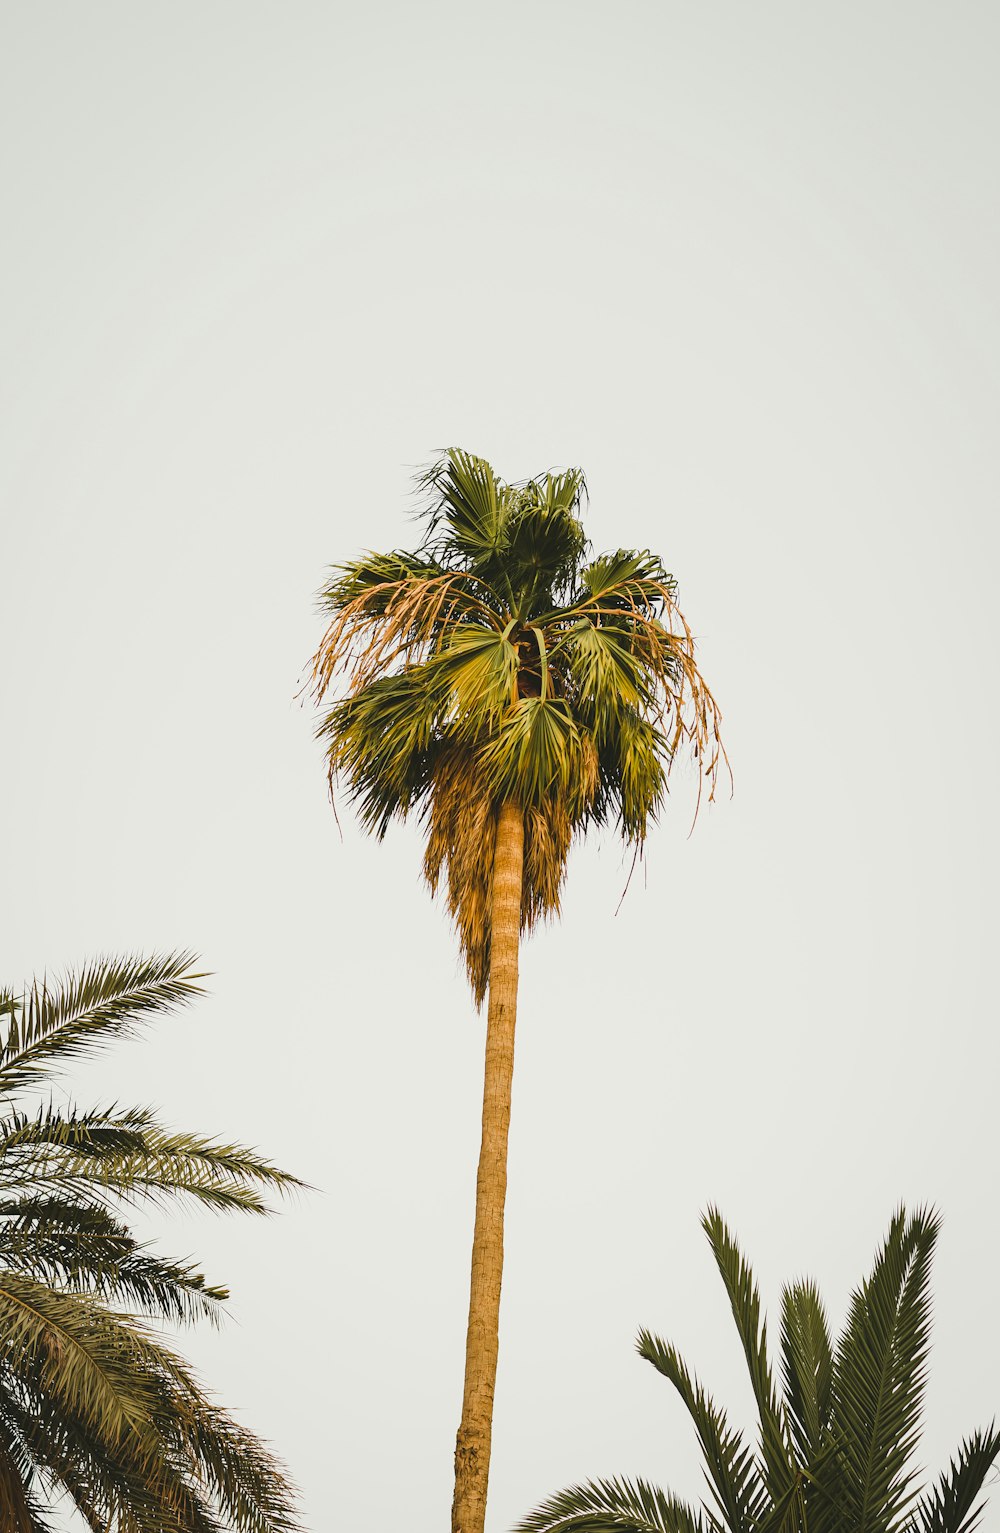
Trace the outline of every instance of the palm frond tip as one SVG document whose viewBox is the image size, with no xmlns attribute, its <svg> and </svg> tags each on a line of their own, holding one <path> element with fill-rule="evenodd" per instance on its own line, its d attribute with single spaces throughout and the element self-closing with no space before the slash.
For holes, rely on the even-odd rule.
<svg viewBox="0 0 1000 1533">
<path fill-rule="evenodd" d="M 520 1524 L 521 1533 L 592 1533 L 626 1529 L 631 1533 L 694 1533 L 695 1527 L 717 1533 L 946 1533 L 972 1533 L 983 1511 L 983 1486 L 1000 1453 L 1000 1431 L 993 1425 L 968 1437 L 935 1485 L 921 1492 L 914 1463 L 924 1394 L 930 1317 L 930 1268 L 940 1223 L 934 1211 L 898 1209 L 868 1278 L 856 1289 L 842 1333 L 833 1343 L 817 1288 L 810 1280 L 798 1280 L 783 1290 L 781 1340 L 782 1380 L 777 1386 L 767 1358 L 766 1327 L 751 1269 L 717 1210 L 709 1209 L 703 1221 L 729 1300 L 758 1410 L 758 1449 L 746 1443 L 673 1348 L 643 1329 L 636 1342 L 639 1353 L 673 1384 L 691 1417 L 700 1445 L 710 1496 L 700 1512 L 640 1482 L 598 1481 L 554 1495 Z"/>
</svg>

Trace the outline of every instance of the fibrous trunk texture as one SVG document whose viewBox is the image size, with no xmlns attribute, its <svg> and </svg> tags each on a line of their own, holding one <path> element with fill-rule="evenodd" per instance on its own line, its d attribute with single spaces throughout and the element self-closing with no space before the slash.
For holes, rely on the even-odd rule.
<svg viewBox="0 0 1000 1533">
<path fill-rule="evenodd" d="M 491 913 L 491 941 L 481 1149 L 478 1169 L 462 1418 L 456 1442 L 452 1533 L 484 1533 L 499 1336 L 499 1315 L 503 1259 L 503 1234 L 517 993 L 524 840 L 523 815 L 517 804 L 505 804 L 498 815 Z"/>
</svg>

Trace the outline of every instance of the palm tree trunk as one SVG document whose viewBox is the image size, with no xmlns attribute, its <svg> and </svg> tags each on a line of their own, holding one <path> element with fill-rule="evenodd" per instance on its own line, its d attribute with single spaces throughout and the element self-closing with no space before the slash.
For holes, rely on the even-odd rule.
<svg viewBox="0 0 1000 1533">
<path fill-rule="evenodd" d="M 509 802 L 501 807 L 497 825 L 491 917 L 491 943 L 481 1148 L 478 1170 L 462 1417 L 456 1444 L 452 1533 L 484 1533 L 499 1336 L 499 1314 L 503 1258 L 503 1232 L 516 1013 L 523 864 L 523 815 L 518 805 Z"/>
</svg>

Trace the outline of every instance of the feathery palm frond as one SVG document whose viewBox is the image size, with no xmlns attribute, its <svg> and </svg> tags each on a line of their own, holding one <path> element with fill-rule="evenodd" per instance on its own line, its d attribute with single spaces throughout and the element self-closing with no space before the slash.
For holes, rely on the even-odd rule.
<svg viewBox="0 0 1000 1533">
<path fill-rule="evenodd" d="M 979 1501 L 987 1474 L 1000 1455 L 1000 1432 L 995 1425 L 968 1438 L 937 1485 L 920 1496 L 913 1466 L 925 1382 L 930 1312 L 929 1276 L 940 1221 L 935 1213 L 920 1209 L 910 1217 L 902 1207 L 894 1216 L 869 1278 L 854 1293 L 845 1327 L 835 1346 L 831 1342 L 824 1309 L 814 1283 L 801 1280 L 783 1289 L 781 1390 L 776 1387 L 767 1361 L 765 1324 L 751 1271 L 717 1210 L 710 1208 L 702 1220 L 729 1298 L 761 1420 L 761 1458 L 759 1462 L 672 1348 L 643 1330 L 637 1342 L 639 1353 L 675 1385 L 695 1425 L 714 1502 L 703 1510 L 713 1533 L 931 1533 L 972 1533 L 982 1511 Z M 569 1533 L 570 1529 L 689 1530 L 682 1522 L 638 1513 L 608 1491 L 629 1482 L 600 1481 L 556 1495 L 519 1525 L 519 1533 Z M 644 1485 L 642 1506 L 684 1507 L 673 1499 Z"/>
<path fill-rule="evenodd" d="M 220 1304 L 228 1298 L 227 1289 L 209 1285 L 197 1270 L 165 1261 L 135 1241 L 124 1224 L 102 1208 L 63 1199 L 29 1197 L 0 1199 L 0 1266 L 74 1292 L 91 1293 L 107 1300 L 127 1302 L 133 1309 L 188 1324 L 202 1318 L 218 1324 Z"/>
<path fill-rule="evenodd" d="M 36 982 L 17 1000 L 8 992 L 8 1028 L 0 1050 L 0 1092 L 7 1095 L 48 1075 L 55 1059 L 72 1059 L 134 1031 L 152 1018 L 187 1004 L 202 992 L 198 981 L 206 976 L 191 972 L 192 955 L 178 952 L 164 956 L 99 959 L 54 985 Z"/>
<path fill-rule="evenodd" d="M 141 1320 L 187 1324 L 203 1318 L 216 1323 L 228 1290 L 209 1283 L 193 1266 L 169 1261 L 133 1238 L 122 1213 L 132 1204 L 186 1197 L 218 1209 L 267 1213 L 266 1192 L 286 1192 L 303 1185 L 250 1149 L 164 1128 L 149 1108 L 58 1109 L 49 1102 L 31 1113 L 10 1099 L 12 1093 L 87 1050 L 121 1036 L 200 993 L 188 955 L 101 960 L 58 983 L 33 983 L 20 998 L 7 991 L 0 999 L 0 1013 L 9 1018 L 0 1048 L 0 1093 L 9 1099 L 0 1122 L 0 1526 L 22 1533 L 48 1533 L 48 1506 L 65 1493 L 95 1533 L 223 1533 L 290 1533 L 295 1526 L 294 1496 L 282 1469 L 262 1444 L 212 1403 L 180 1359 Z"/>
<path fill-rule="evenodd" d="M 710 1526 L 699 1512 L 643 1481 L 602 1480 L 571 1488 L 554 1496 L 518 1525 L 518 1533 L 707 1533 Z"/>
<path fill-rule="evenodd" d="M 929 1337 L 930 1304 L 929 1295 L 930 1263 L 939 1226 L 936 1216 L 920 1211 L 909 1220 L 901 1208 L 895 1215 L 868 1281 L 852 1296 L 848 1320 L 836 1352 L 832 1384 L 831 1428 L 841 1472 L 838 1476 L 838 1508 L 861 1533 L 872 1533 L 895 1522 L 913 1498 L 911 1456 L 918 1440 Z"/>
<path fill-rule="evenodd" d="M 796 1478 L 793 1460 L 787 1441 L 784 1412 L 776 1392 L 767 1356 L 766 1323 L 762 1320 L 759 1294 L 751 1271 L 717 1209 L 711 1206 L 704 1216 L 702 1226 L 708 1238 L 729 1298 L 734 1320 L 743 1348 L 760 1420 L 760 1445 L 767 1491 L 773 1501 L 779 1501 L 791 1490 Z"/>
<path fill-rule="evenodd" d="M 833 1366 L 833 1356 L 826 1314 L 817 1288 L 813 1282 L 805 1281 L 786 1286 L 782 1298 L 782 1365 L 786 1415 L 795 1453 L 800 1461 L 816 1461 L 822 1450 L 829 1419 Z"/>
<path fill-rule="evenodd" d="M 285 1192 L 304 1187 L 298 1179 L 279 1170 L 246 1146 L 222 1144 L 199 1135 L 164 1129 L 149 1108 L 109 1109 L 62 1112 L 48 1105 L 31 1117 L 15 1110 L 0 1120 L 0 1156 L 7 1188 L 29 1186 L 91 1202 L 150 1200 L 164 1201 L 172 1196 L 182 1196 L 221 1210 L 267 1213 L 263 1190 Z"/>
<path fill-rule="evenodd" d="M 11 1533 L 51 1533 L 48 1509 L 38 1499 L 35 1469 L 22 1439 L 7 1412 L 0 1408 L 0 1526 Z"/>
<path fill-rule="evenodd" d="M 725 1412 L 715 1404 L 696 1378 L 692 1376 L 675 1348 L 664 1343 L 647 1331 L 641 1329 L 637 1341 L 637 1352 L 674 1385 L 689 1413 L 701 1446 L 706 1476 L 725 1525 L 733 1533 L 749 1533 L 760 1520 L 764 1509 L 764 1496 L 753 1451 L 744 1441 L 741 1433 L 729 1425 Z"/>
<path fill-rule="evenodd" d="M 922 1498 L 915 1508 L 909 1524 L 914 1533 L 970 1533 L 978 1525 L 985 1503 L 977 1504 L 987 1475 L 1000 1453 L 1000 1434 L 994 1422 L 986 1431 L 978 1431 L 962 1444 L 946 1472 L 942 1474 L 937 1485 Z"/>
</svg>

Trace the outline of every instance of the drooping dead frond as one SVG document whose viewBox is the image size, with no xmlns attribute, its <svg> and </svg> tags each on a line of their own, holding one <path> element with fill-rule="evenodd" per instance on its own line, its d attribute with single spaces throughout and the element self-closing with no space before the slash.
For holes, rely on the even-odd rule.
<svg viewBox="0 0 1000 1533">
<path fill-rule="evenodd" d="M 446 907 L 454 922 L 470 985 L 478 1006 L 484 1000 L 489 980 L 494 854 L 498 808 L 473 753 L 457 749 L 442 754 L 436 766 L 426 817 L 427 835 L 423 875 L 436 895 L 444 878 Z M 575 827 L 561 799 L 549 797 L 524 809 L 524 856 L 522 886 L 521 931 L 527 934 L 539 920 L 558 915 L 561 889 Z"/>
<path fill-rule="evenodd" d="M 560 897 L 569 852 L 575 828 L 563 800 L 549 796 L 539 804 L 530 806 L 524 812 L 524 868 L 521 928 L 523 932 L 530 931 L 540 919 L 558 916 L 560 909 Z"/>
<path fill-rule="evenodd" d="M 438 570 L 429 565 L 377 584 L 366 585 L 352 594 L 358 582 L 347 577 L 328 588 L 323 601 L 335 611 L 312 661 L 310 688 L 317 702 L 322 701 L 339 671 L 346 678 L 350 692 L 355 693 L 386 672 L 422 660 L 440 636 L 459 623 L 473 618 L 481 624 L 496 626 L 495 614 L 477 592 L 478 582 L 466 571 Z"/>
<path fill-rule="evenodd" d="M 426 816 L 427 834 L 423 871 L 432 893 L 436 894 L 444 876 L 446 907 L 455 924 L 470 983 L 477 1005 L 481 1004 L 488 985 L 490 916 L 497 810 L 476 768 L 475 752 L 458 748 L 443 752 L 435 767 Z"/>
</svg>

